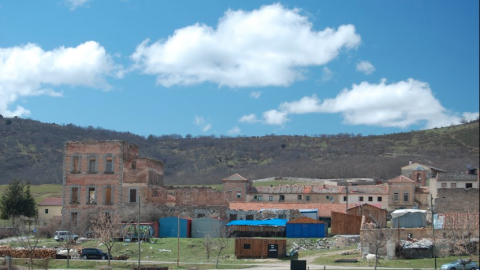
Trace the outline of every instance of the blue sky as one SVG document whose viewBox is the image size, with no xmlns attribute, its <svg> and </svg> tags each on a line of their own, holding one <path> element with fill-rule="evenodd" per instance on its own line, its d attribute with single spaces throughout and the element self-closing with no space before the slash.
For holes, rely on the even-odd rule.
<svg viewBox="0 0 480 270">
<path fill-rule="evenodd" d="M 228 136 L 305 135 L 346 133 L 381 134 L 445 126 L 479 118 L 479 0 L 454 1 L 258 1 L 148 1 L 54 0 L 42 1 L 0 1 L 0 113 L 5 117 L 17 116 L 51 123 L 98 127 L 144 135 L 180 134 Z"/>
</svg>

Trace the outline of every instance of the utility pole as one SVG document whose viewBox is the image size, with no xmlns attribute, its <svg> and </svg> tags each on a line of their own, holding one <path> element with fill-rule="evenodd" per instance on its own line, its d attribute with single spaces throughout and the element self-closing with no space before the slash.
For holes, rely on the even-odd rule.
<svg viewBox="0 0 480 270">
<path fill-rule="evenodd" d="M 432 228 L 433 246 L 434 264 L 434 269 L 437 269 L 436 250 L 435 245 L 436 238 L 435 240 L 435 231 L 434 216 L 434 212 L 433 197 L 431 193 L 430 195 L 431 199 L 430 197 L 431 202 L 430 206 L 431 208 L 432 224 Z"/>
<path fill-rule="evenodd" d="M 138 270 L 140 270 L 141 251 L 140 244 L 140 194 L 138 194 L 138 217 L 137 226 L 138 232 L 137 236 L 138 248 Z"/>
</svg>

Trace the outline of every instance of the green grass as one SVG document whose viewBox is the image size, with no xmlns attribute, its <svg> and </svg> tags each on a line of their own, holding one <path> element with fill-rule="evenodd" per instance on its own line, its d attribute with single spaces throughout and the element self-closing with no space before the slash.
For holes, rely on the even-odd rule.
<svg viewBox="0 0 480 270">
<path fill-rule="evenodd" d="M 63 187 L 62 185 L 49 184 L 46 184 L 42 185 L 31 185 L 30 188 L 31 193 L 38 205 L 43 199 L 47 198 L 58 197 L 62 197 Z M 8 185 L 0 185 L 0 195 L 1 197 L 3 193 Z"/>
</svg>

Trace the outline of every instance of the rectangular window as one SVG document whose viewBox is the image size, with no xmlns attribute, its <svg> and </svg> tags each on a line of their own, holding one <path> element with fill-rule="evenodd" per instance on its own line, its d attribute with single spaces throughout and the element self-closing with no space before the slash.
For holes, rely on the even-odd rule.
<svg viewBox="0 0 480 270">
<path fill-rule="evenodd" d="M 258 196 L 258 201 L 263 201 L 263 196 L 261 195 Z"/>
<path fill-rule="evenodd" d="M 242 196 L 242 192 L 241 191 L 237 191 L 236 196 L 236 198 L 241 198 Z"/>
<path fill-rule="evenodd" d="M 112 187 L 106 187 L 105 190 L 105 204 L 107 205 L 111 205 L 113 204 L 112 195 Z"/>
<path fill-rule="evenodd" d="M 136 203 L 137 201 L 137 190 L 135 189 L 130 189 L 130 195 L 129 202 L 132 203 Z"/>
<path fill-rule="evenodd" d="M 306 201 L 310 201 L 310 196 L 307 195 L 306 197 Z"/>
<path fill-rule="evenodd" d="M 359 199 L 359 201 L 364 201 L 364 197 L 362 196 L 360 196 Z"/>
<path fill-rule="evenodd" d="M 302 195 L 298 195 L 298 200 L 302 200 Z"/>
<path fill-rule="evenodd" d="M 205 217 L 205 214 L 197 214 L 197 218 L 200 218 Z"/>
<path fill-rule="evenodd" d="M 105 171 L 107 173 L 113 173 L 113 158 L 109 157 L 106 158 Z"/>
<path fill-rule="evenodd" d="M 382 201 L 382 197 L 378 196 L 380 197 L 377 197 L 377 202 L 381 202 Z"/>
<path fill-rule="evenodd" d="M 473 186 L 473 184 L 471 183 L 466 183 L 465 189 L 466 188 L 472 188 Z"/>
<path fill-rule="evenodd" d="M 255 200 L 258 200 L 258 196 L 256 195 L 255 194 L 253 199 Z"/>
<path fill-rule="evenodd" d="M 441 188 L 447 188 L 447 183 L 441 183 Z"/>
<path fill-rule="evenodd" d="M 457 188 L 456 183 L 451 183 L 451 188 L 456 188 L 456 186 Z"/>
<path fill-rule="evenodd" d="M 279 201 L 284 201 L 285 199 L 284 195 L 279 195 Z"/>
<path fill-rule="evenodd" d="M 254 216 L 252 215 L 246 215 L 246 220 L 254 220 Z"/>
<path fill-rule="evenodd" d="M 134 161 L 136 160 L 132 161 L 132 169 L 136 169 L 136 161 Z"/>
<path fill-rule="evenodd" d="M 89 161 L 89 172 L 92 173 L 96 172 L 96 159 L 94 158 L 90 158 Z"/>
<path fill-rule="evenodd" d="M 395 192 L 393 197 L 394 201 L 394 202 L 398 202 L 399 200 L 399 193 L 397 192 Z"/>
<path fill-rule="evenodd" d="M 404 202 L 408 202 L 409 200 L 409 193 L 408 192 L 404 192 L 403 196 L 403 200 Z"/>
<path fill-rule="evenodd" d="M 88 203 L 90 204 L 94 204 L 96 203 L 95 188 L 90 187 L 89 189 L 88 187 Z"/>
<path fill-rule="evenodd" d="M 278 217 L 280 219 L 286 219 L 286 215 L 284 214 L 279 214 Z"/>
<path fill-rule="evenodd" d="M 45 214 L 48 214 L 48 209 L 45 209 Z"/>
<path fill-rule="evenodd" d="M 80 157 L 77 156 L 73 157 L 73 167 L 72 172 L 77 173 L 79 172 L 79 158 Z"/>
<path fill-rule="evenodd" d="M 73 222 L 77 222 L 78 218 L 78 213 L 76 212 L 72 212 L 71 215 L 71 221 Z"/>
<path fill-rule="evenodd" d="M 269 196 L 269 201 L 273 201 L 273 196 Z"/>
<path fill-rule="evenodd" d="M 244 249 L 251 249 L 251 244 L 244 244 Z"/>
<path fill-rule="evenodd" d="M 78 196 L 78 189 L 80 188 L 76 187 L 72 187 L 71 190 L 71 203 L 73 204 L 77 204 L 79 203 Z"/>
<path fill-rule="evenodd" d="M 373 202 L 373 197 L 369 196 L 368 199 L 369 202 Z"/>
<path fill-rule="evenodd" d="M 347 202 L 345 201 L 347 201 L 347 196 L 343 196 L 343 201 Z"/>
<path fill-rule="evenodd" d="M 237 220 L 237 215 L 235 214 L 230 214 L 229 219 L 230 221 Z"/>
</svg>

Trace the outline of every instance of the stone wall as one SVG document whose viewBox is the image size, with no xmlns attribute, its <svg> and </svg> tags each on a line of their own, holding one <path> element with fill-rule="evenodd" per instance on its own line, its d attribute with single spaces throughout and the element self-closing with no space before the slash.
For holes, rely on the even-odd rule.
<svg viewBox="0 0 480 270">
<path fill-rule="evenodd" d="M 467 212 L 479 212 L 479 188 L 471 188 L 467 189 L 459 188 L 454 189 L 450 188 L 440 188 L 437 192 L 437 197 L 435 200 L 435 209 L 437 213 Z"/>
</svg>

